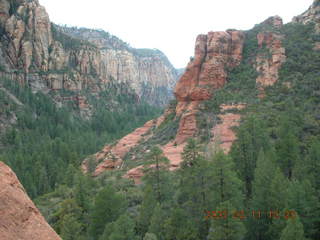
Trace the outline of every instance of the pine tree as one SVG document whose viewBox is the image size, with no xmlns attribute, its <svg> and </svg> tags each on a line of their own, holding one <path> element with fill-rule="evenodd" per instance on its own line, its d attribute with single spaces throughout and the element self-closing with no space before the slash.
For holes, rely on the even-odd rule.
<svg viewBox="0 0 320 240">
<path fill-rule="evenodd" d="M 108 240 L 129 240 L 127 239 L 133 240 L 137 239 L 137 238 L 135 234 L 135 224 L 133 220 L 126 214 L 122 214 L 114 224 L 113 227 L 113 231 L 109 237 Z"/>
<path fill-rule="evenodd" d="M 272 154 L 269 153 L 266 155 L 263 150 L 260 150 L 259 156 L 257 162 L 257 166 L 255 170 L 254 176 L 254 180 L 252 186 L 252 198 L 251 205 L 252 211 L 260 211 L 263 215 L 258 219 L 252 218 L 248 219 L 249 233 L 250 239 L 265 240 L 269 239 L 268 230 L 272 222 L 272 219 L 266 217 L 266 213 L 271 210 L 274 210 L 270 204 L 271 202 L 271 195 L 270 197 L 271 189 L 271 184 L 274 178 L 276 169 L 274 162 L 271 158 Z"/>
<path fill-rule="evenodd" d="M 267 214 L 269 218 L 271 218 L 272 223 L 270 225 L 268 231 L 269 238 L 274 239 L 279 239 L 281 232 L 285 225 L 283 217 L 279 217 L 284 212 L 288 205 L 288 182 L 287 178 L 283 175 L 282 171 L 277 167 L 275 171 L 274 176 L 271 182 L 270 188 L 269 205 L 268 213 Z"/>
<path fill-rule="evenodd" d="M 110 222 L 114 221 L 118 218 L 125 208 L 126 204 L 123 196 L 115 192 L 115 191 L 110 185 L 99 192 L 95 198 L 94 204 L 91 215 L 91 220 L 92 218 L 90 232 L 94 238 L 98 239 L 98 238 L 103 232 L 106 224 Z"/>
<path fill-rule="evenodd" d="M 244 182 L 246 190 L 246 198 L 249 199 L 252 193 L 252 182 L 254 178 L 254 171 L 256 167 L 256 164 L 260 150 L 266 151 L 270 146 L 263 122 L 254 116 L 249 116 L 241 126 L 237 134 L 238 139 L 233 145 L 231 149 L 231 155 L 233 159 L 237 164 L 237 170 L 239 174 L 241 180 Z"/>
<path fill-rule="evenodd" d="M 318 197 L 320 201 L 320 178 L 319 180 L 320 172 L 320 141 L 314 141 L 311 146 L 309 152 L 306 163 L 307 167 L 306 177 L 308 177 L 315 188 L 318 190 L 319 194 Z"/>
<path fill-rule="evenodd" d="M 143 239 L 144 240 L 158 240 L 158 239 L 155 234 L 151 233 L 146 233 Z"/>
<path fill-rule="evenodd" d="M 220 203 L 217 208 L 221 211 L 225 211 L 226 213 L 225 217 L 216 219 L 212 219 L 211 224 L 211 225 L 207 239 L 210 240 L 240 240 L 244 239 L 246 231 L 244 225 L 243 220 L 239 218 L 234 218 L 233 213 L 238 210 L 234 208 L 230 202 L 230 201 Z"/>
<path fill-rule="evenodd" d="M 78 240 L 83 239 L 82 236 L 82 232 L 83 228 L 81 223 L 71 214 L 68 214 L 64 216 L 61 224 L 61 236 L 63 240 Z"/>
<path fill-rule="evenodd" d="M 295 210 L 301 218 L 300 219 L 304 226 L 305 232 L 306 237 L 314 239 L 317 239 L 317 234 L 319 234 L 319 229 L 316 225 L 320 226 L 320 205 L 316 195 L 316 191 L 313 187 L 309 180 L 305 180 L 301 182 L 297 180 L 293 180 L 289 185 L 288 192 L 288 208 L 291 209 L 295 209 Z"/>
<path fill-rule="evenodd" d="M 270 209 L 274 210 L 278 210 L 280 211 L 286 207 L 287 207 L 287 198 L 288 194 L 287 192 L 288 186 L 288 182 L 287 180 L 279 168 L 276 168 L 275 173 L 274 171 L 274 176 L 271 182 L 270 189 L 269 204 Z"/>
<path fill-rule="evenodd" d="M 196 223 L 192 220 L 186 210 L 182 209 L 178 207 L 174 207 L 170 214 L 170 216 L 166 222 L 165 223 L 165 232 L 166 236 L 165 239 L 178 240 L 188 240 L 201 239 L 199 233 L 198 227 Z"/>
<path fill-rule="evenodd" d="M 276 145 L 277 149 L 277 151 L 278 161 L 282 170 L 286 177 L 290 179 L 292 178 L 293 174 L 293 170 L 295 165 L 298 161 L 299 157 L 299 149 L 298 140 L 296 136 L 295 137 L 294 129 L 293 125 L 286 119 L 285 118 L 281 124 L 281 126 L 279 135 L 279 139 Z"/>
<path fill-rule="evenodd" d="M 112 223 L 107 223 L 104 229 L 104 231 L 102 235 L 100 236 L 99 240 L 109 240 L 109 236 L 115 231 L 115 224 L 117 223 L 113 222 L 110 222 Z"/>
<path fill-rule="evenodd" d="M 163 172 L 168 166 L 169 161 L 165 156 L 164 158 L 162 150 L 158 147 L 156 146 L 152 148 L 150 153 L 148 157 L 149 159 L 147 165 L 155 165 L 147 170 L 147 174 L 148 173 L 145 179 L 149 179 L 147 181 L 149 180 L 149 183 L 152 183 L 154 190 L 155 188 L 156 198 L 157 200 L 160 204 L 163 200 L 165 192 L 164 187 L 164 182 L 165 182 L 163 178 L 165 178 Z"/>
<path fill-rule="evenodd" d="M 137 222 L 138 233 L 143 236 L 147 231 L 150 224 L 150 221 L 153 214 L 154 208 L 154 207 L 157 203 L 155 196 L 153 193 L 153 190 L 151 185 L 147 185 L 146 187 L 145 185 L 144 191 L 143 200 L 141 205 L 139 214 Z"/>
<path fill-rule="evenodd" d="M 283 230 L 281 234 L 280 240 L 305 240 L 304 231 L 304 229 L 302 223 L 301 223 L 299 218 L 294 218 L 296 219 L 289 219 L 286 226 Z"/>
<path fill-rule="evenodd" d="M 203 215 L 203 211 L 209 208 L 212 201 L 209 196 L 212 196 L 211 179 L 210 175 L 212 171 L 209 166 L 209 162 L 205 160 L 203 156 L 199 152 L 199 147 L 194 140 L 189 139 L 187 144 L 182 155 L 183 157 L 183 162 L 181 163 L 181 167 L 178 172 L 179 179 L 179 183 L 178 187 L 179 191 L 177 195 L 180 207 L 185 209 L 188 215 L 188 217 L 194 224 L 198 229 L 199 233 L 206 235 L 205 234 L 208 229 L 208 223 L 204 220 Z M 204 236 L 199 235 L 199 238 L 203 238 Z"/>
<path fill-rule="evenodd" d="M 211 206 L 216 207 L 223 202 L 230 201 L 230 205 L 231 204 L 238 209 L 242 209 L 243 207 L 242 182 L 238 177 L 234 170 L 234 164 L 231 158 L 221 151 L 214 155 L 213 158 L 212 167 L 212 171 L 211 186 L 214 191 L 212 194 L 213 201 Z"/>
<path fill-rule="evenodd" d="M 165 240 L 165 238 L 164 223 L 166 219 L 166 215 L 160 204 L 158 203 L 154 210 L 153 214 L 150 221 L 150 225 L 148 231 L 149 232 L 155 234 L 159 240 Z"/>
<path fill-rule="evenodd" d="M 74 220 L 79 222 L 80 218 L 81 218 L 82 212 L 83 210 L 79 207 L 74 199 L 66 199 L 61 203 L 59 208 L 54 214 L 54 220 L 55 218 L 54 226 L 55 230 L 59 233 L 61 233 L 63 228 L 63 227 L 67 227 L 65 224 L 65 220 L 72 221 Z M 69 216 L 66 218 L 64 217 Z"/>
</svg>

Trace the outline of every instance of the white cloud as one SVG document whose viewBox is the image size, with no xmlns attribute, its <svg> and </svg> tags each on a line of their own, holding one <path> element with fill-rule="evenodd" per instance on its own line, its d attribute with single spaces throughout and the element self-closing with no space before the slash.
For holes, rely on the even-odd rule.
<svg viewBox="0 0 320 240">
<path fill-rule="evenodd" d="M 258 0 L 196 0 L 198 1 L 185 0 L 93 0 L 87 1 L 81 0 L 40 0 L 41 4 L 46 7 L 52 21 L 59 24 L 64 24 L 83 27 L 103 29 L 129 43 L 131 46 L 139 48 L 158 48 L 166 54 L 175 67 L 185 67 L 189 59 L 193 54 L 195 37 L 199 34 L 231 28 L 246 30 L 261 22 L 270 16 L 277 15 L 281 16 L 285 22 L 291 21 L 292 17 L 301 13 L 307 9 L 311 4 L 313 0 L 270 0 L 266 1 Z"/>
</svg>

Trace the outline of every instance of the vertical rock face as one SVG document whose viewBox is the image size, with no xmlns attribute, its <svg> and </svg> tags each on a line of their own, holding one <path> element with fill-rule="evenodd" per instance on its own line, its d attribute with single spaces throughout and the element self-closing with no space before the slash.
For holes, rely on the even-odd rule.
<svg viewBox="0 0 320 240">
<path fill-rule="evenodd" d="M 59 27 L 51 23 L 47 13 L 37 0 L 24 1 L 20 0 L 0 0 L 0 67 L 8 72 L 21 72 L 21 78 L 36 90 L 50 91 L 64 89 L 74 91 L 79 91 L 83 89 L 89 89 L 94 92 L 105 89 L 105 84 L 111 81 L 121 83 L 125 82 L 136 92 L 137 96 L 155 105 L 165 105 L 173 97 L 172 90 L 175 85 L 178 74 L 163 53 L 158 50 L 132 48 L 119 39 L 105 32 L 96 30 Z"/>
<path fill-rule="evenodd" d="M 199 35 L 196 40 L 195 55 L 193 60 L 189 62 L 185 72 L 180 79 L 175 89 L 175 96 L 179 102 L 187 101 L 201 101 L 209 99 L 211 96 L 212 91 L 221 87 L 225 84 L 227 75 L 226 68 L 235 66 L 240 63 L 242 57 L 242 53 L 244 38 L 244 33 L 240 31 L 228 31 L 226 32 L 209 32 L 208 35 Z"/>
<path fill-rule="evenodd" d="M 197 131 L 196 114 L 198 110 L 198 106 L 200 102 L 211 98 L 214 91 L 224 86 L 227 79 L 227 70 L 240 64 L 242 57 L 242 53 L 245 35 L 240 31 L 228 31 L 226 32 L 210 32 L 206 35 L 199 35 L 196 40 L 195 53 L 194 59 L 190 61 L 185 72 L 180 79 L 175 89 L 175 95 L 178 102 L 176 110 L 176 114 L 181 117 L 178 132 L 175 141 L 176 144 L 183 144 L 189 138 L 194 136 Z"/>
<path fill-rule="evenodd" d="M 173 140 L 162 146 L 163 153 L 170 161 L 170 170 L 174 170 L 178 168 L 182 160 L 181 155 L 186 144 L 187 139 L 195 136 L 198 130 L 196 114 L 198 113 L 199 105 L 202 101 L 210 99 L 214 91 L 224 86 L 227 78 L 227 69 L 237 66 L 241 62 L 244 39 L 244 33 L 240 31 L 228 31 L 226 32 L 210 32 L 206 35 L 199 35 L 196 40 L 195 53 L 194 59 L 191 60 L 179 81 L 175 89 L 175 94 L 177 101 L 177 105 L 174 111 L 176 119 L 179 119 L 179 125 L 177 133 Z M 111 160 L 109 154 L 116 150 L 118 145 L 126 141 L 130 134 L 122 139 L 113 147 L 108 147 L 102 152 L 106 159 L 96 168 L 95 173 L 99 174 L 108 169 L 108 167 L 101 169 L 102 164 L 108 165 Z M 137 184 L 142 175 L 142 165 L 128 171 L 125 177 L 134 179 Z M 160 119 L 164 120 L 165 116 L 158 118 L 157 123 Z M 126 148 L 126 152 L 131 151 L 122 145 L 122 148 Z M 137 129 L 133 134 L 141 130 Z M 138 145 L 137 140 L 134 145 Z M 147 123 L 143 128 L 150 124 Z M 149 126 L 147 131 L 152 128 Z M 158 124 L 153 127 L 160 126 Z M 141 140 L 141 136 L 137 139 Z M 146 131 L 143 131 L 144 136 Z M 94 158 L 97 159 L 97 154 Z"/>
<path fill-rule="evenodd" d="M 270 86 L 276 83 L 279 77 L 278 74 L 280 68 L 286 59 L 285 53 L 285 49 L 282 45 L 282 39 L 284 38 L 281 34 L 274 32 L 261 32 L 257 35 L 258 45 L 260 50 L 256 57 L 256 69 L 259 74 L 258 78 L 256 79 L 257 85 L 261 92 L 260 96 L 263 97 L 263 91 L 264 87 Z M 271 26 L 275 29 L 281 28 L 282 24 L 282 19 L 277 16 L 268 19 L 261 24 L 267 24 Z"/>
<path fill-rule="evenodd" d="M 124 82 L 129 83 L 136 92 L 139 97 L 143 98 L 156 105 L 165 105 L 172 96 L 172 90 L 177 82 L 178 73 L 174 68 L 166 57 L 161 51 L 154 49 L 134 49 L 127 44 L 116 37 L 100 30 L 94 30 L 82 28 L 81 29 L 75 28 L 58 27 L 58 30 L 74 38 L 87 41 L 97 46 L 101 55 L 101 60 L 99 69 L 99 75 L 104 79 L 112 78 L 119 82 Z"/>
<path fill-rule="evenodd" d="M 313 4 L 309 7 L 309 9 L 300 15 L 295 17 L 294 17 L 292 21 L 298 23 L 307 24 L 312 22 L 316 24 L 316 29 L 318 33 L 320 30 L 320 0 L 314 0 Z"/>
<path fill-rule="evenodd" d="M 47 223 L 39 211 L 28 197 L 16 176 L 8 166 L 1 162 L 0 163 L 0 239 L 7 240 L 62 240 Z"/>
</svg>

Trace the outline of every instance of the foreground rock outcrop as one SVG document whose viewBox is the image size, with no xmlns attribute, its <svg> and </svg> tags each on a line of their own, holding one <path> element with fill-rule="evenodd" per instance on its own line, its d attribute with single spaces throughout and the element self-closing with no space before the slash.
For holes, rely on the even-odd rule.
<svg viewBox="0 0 320 240">
<path fill-rule="evenodd" d="M 60 27 L 51 23 L 45 8 L 41 6 L 37 0 L 0 0 L 0 72 L 6 72 L 10 78 L 29 85 L 36 91 L 40 90 L 46 92 L 61 90 L 69 90 L 78 93 L 82 90 L 87 89 L 94 93 L 108 89 L 108 83 L 125 83 L 136 93 L 137 97 L 157 106 L 167 104 L 173 97 L 172 91 L 178 77 L 178 73 L 161 51 L 150 49 L 134 49 L 116 37 L 103 31 L 95 30 Z"/>
<path fill-rule="evenodd" d="M 0 162 L 0 239 L 3 240 L 62 240 L 49 225 L 36 207 L 27 195 L 23 187 L 12 170 L 2 162 Z"/>
</svg>

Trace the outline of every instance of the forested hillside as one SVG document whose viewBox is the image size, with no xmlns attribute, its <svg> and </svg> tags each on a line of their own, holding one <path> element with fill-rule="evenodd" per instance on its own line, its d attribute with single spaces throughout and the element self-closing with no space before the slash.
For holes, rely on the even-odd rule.
<svg viewBox="0 0 320 240">
<path fill-rule="evenodd" d="M 169 165 L 160 148 L 154 146 L 148 153 L 144 153 L 145 168 L 142 184 L 136 185 L 128 179 L 123 178 L 124 170 L 108 171 L 94 179 L 77 172 L 55 191 L 37 199 L 37 203 L 49 222 L 64 239 L 73 239 L 73 235 L 80 239 L 164 239 L 189 240 L 202 239 L 277 239 L 281 240 L 292 239 L 320 239 L 320 184 L 318 178 L 320 171 L 320 117 L 319 106 L 320 78 L 320 51 L 314 48 L 320 36 L 314 30 L 314 24 L 304 25 L 290 22 L 279 29 L 262 24 L 247 32 L 243 52 L 243 58 L 241 64 L 230 71 L 226 85 L 215 92 L 211 99 L 203 103 L 199 114 L 200 130 L 212 128 L 204 116 L 220 114 L 220 104 L 243 103 L 247 107 L 239 110 L 232 109 L 228 112 L 241 114 L 242 118 L 240 126 L 235 128 L 237 139 L 232 146 L 229 155 L 224 154 L 215 143 L 208 143 L 208 138 L 199 132 L 199 136 L 189 140 L 182 154 L 182 161 L 180 169 L 173 171 L 168 171 Z M 259 74 L 252 64 L 258 54 L 262 53 L 267 59 L 271 54 L 267 48 L 259 48 L 256 36 L 260 31 L 270 31 L 284 36 L 282 43 L 286 51 L 286 60 L 279 72 L 279 79 L 275 84 L 264 88 L 263 97 L 258 97 L 261 93 L 256 87 L 256 79 Z M 173 118 L 169 115 L 162 128 L 173 124 Z M 174 133 L 169 131 L 166 136 L 170 138 Z"/>
<path fill-rule="evenodd" d="M 108 91 L 100 92 L 98 97 L 92 97 L 88 94 L 88 102 L 100 111 L 95 112 L 90 120 L 83 119 L 78 113 L 79 109 L 72 101 L 66 106 L 59 107 L 53 102 L 51 97 L 39 92 L 34 94 L 29 87 L 20 85 L 13 81 L 6 79 L 0 79 L 1 87 L 0 94 L 2 107 L 0 117 L 2 122 L 13 122 L 1 131 L 0 159 L 12 167 L 30 196 L 33 198 L 53 190 L 71 176 L 74 169 L 78 169 L 82 159 L 86 156 L 95 152 L 106 142 L 111 142 L 121 137 L 160 113 L 160 110 L 145 103 L 137 104 L 136 96 L 128 87 L 114 84 L 109 86 Z M 19 102 L 15 102 L 9 94 L 15 96 Z"/>
<path fill-rule="evenodd" d="M 320 35 L 318 17 L 319 0 L 315 0 L 311 8 L 293 22 L 286 24 L 277 16 L 269 18 L 249 31 L 230 30 L 199 35 L 196 40 L 195 55 L 190 61 L 175 90 L 176 100 L 172 101 L 160 117 L 162 110 L 145 103 L 127 83 L 111 78 L 100 91 L 81 90 L 78 96 L 66 89 L 46 93 L 35 92 L 26 84 L 3 78 L 0 82 L 0 128 L 1 132 L 0 159 L 12 168 L 48 222 L 63 240 L 262 240 L 320 240 Z M 77 30 L 64 29 L 77 35 L 88 34 L 87 29 Z M 59 98 L 64 98 L 64 104 L 60 103 Z M 86 111 L 91 112 L 87 118 Z"/>
</svg>

